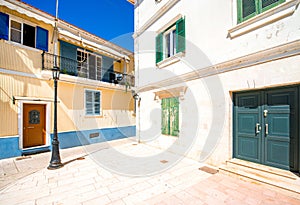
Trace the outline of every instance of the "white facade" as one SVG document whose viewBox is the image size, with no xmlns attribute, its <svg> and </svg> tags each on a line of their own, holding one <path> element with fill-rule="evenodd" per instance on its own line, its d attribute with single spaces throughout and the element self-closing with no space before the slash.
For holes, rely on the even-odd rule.
<svg viewBox="0 0 300 205">
<path fill-rule="evenodd" d="M 219 166 L 227 160 L 233 158 L 233 93 L 237 92 L 272 88 L 300 84 L 300 13 L 298 0 L 289 0 L 264 12 L 238 24 L 237 0 L 213 0 L 209 1 L 189 0 L 144 0 L 136 2 L 135 9 L 135 71 L 137 91 L 141 97 L 140 106 L 137 112 L 137 135 L 141 141 L 150 141 L 154 144 L 163 148 L 169 147 L 172 151 L 212 165 Z M 185 52 L 177 54 L 156 64 L 155 55 L 155 37 L 180 18 L 185 18 L 185 31 L 186 47 Z M 179 113 L 179 138 L 161 135 L 161 93 L 169 92 L 180 98 Z M 174 89 L 180 90 L 176 95 Z M 175 145 L 170 147 L 170 141 Z"/>
</svg>

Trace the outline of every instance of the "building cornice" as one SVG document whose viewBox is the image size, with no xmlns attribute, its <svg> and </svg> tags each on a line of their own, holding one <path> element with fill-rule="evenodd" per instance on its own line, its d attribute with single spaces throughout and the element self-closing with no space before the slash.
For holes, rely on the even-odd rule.
<svg viewBox="0 0 300 205">
<path fill-rule="evenodd" d="M 181 0 L 169 0 L 166 4 L 161 7 L 150 19 L 133 34 L 133 37 L 136 38 L 146 31 L 151 25 L 152 25 L 167 12 L 176 4 Z"/>
<path fill-rule="evenodd" d="M 274 47 L 264 50 L 250 54 L 227 61 L 213 65 L 208 67 L 195 69 L 194 71 L 190 72 L 170 78 L 157 82 L 143 86 L 137 88 L 137 92 L 144 92 L 157 89 L 159 87 L 161 88 L 175 85 L 179 83 L 192 81 L 195 80 L 214 75 L 221 74 L 227 72 L 249 67 L 274 61 L 286 58 L 295 56 L 300 55 L 300 40 L 295 40 L 295 41 L 287 43 Z"/>
</svg>

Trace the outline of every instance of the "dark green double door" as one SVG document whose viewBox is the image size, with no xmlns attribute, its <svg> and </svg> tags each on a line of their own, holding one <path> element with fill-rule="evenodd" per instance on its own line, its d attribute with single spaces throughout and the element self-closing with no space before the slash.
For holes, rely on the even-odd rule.
<svg viewBox="0 0 300 205">
<path fill-rule="evenodd" d="M 299 142 L 298 133 L 298 90 L 297 86 L 292 88 L 285 88 L 265 90 L 250 92 L 238 93 L 234 95 L 234 157 L 271 166 L 293 171 L 298 171 Z"/>
</svg>

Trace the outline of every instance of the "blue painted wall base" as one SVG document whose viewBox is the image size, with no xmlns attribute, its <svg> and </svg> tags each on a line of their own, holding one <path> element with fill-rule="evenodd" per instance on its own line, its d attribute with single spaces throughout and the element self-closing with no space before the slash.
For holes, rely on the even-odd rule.
<svg viewBox="0 0 300 205">
<path fill-rule="evenodd" d="M 91 144 L 108 141 L 125 138 L 132 137 L 136 135 L 136 126 L 125 126 L 127 127 L 122 127 L 108 128 L 88 130 L 79 131 L 63 132 L 57 134 L 59 139 L 60 145 L 59 145 L 61 149 L 69 148 L 79 146 Z M 16 137 L 0 138 L 0 159 L 10 158 L 11 157 L 15 157 L 28 154 L 32 154 L 49 151 L 51 150 L 51 145 L 49 146 L 35 148 L 23 150 L 19 150 L 19 138 L 17 135 Z M 54 135 L 51 133 L 51 142 Z"/>
</svg>

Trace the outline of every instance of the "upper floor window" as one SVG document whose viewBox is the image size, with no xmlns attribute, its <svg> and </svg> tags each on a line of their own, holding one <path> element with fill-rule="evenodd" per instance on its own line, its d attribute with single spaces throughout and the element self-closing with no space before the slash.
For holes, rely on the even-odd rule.
<svg viewBox="0 0 300 205">
<path fill-rule="evenodd" d="M 237 0 L 238 14 L 238 23 L 240 23 L 249 19 L 259 14 L 276 6 L 286 1 L 284 0 Z"/>
<path fill-rule="evenodd" d="M 94 80 L 101 80 L 102 58 L 101 60 L 101 57 L 85 51 L 79 50 L 77 50 L 77 60 L 78 76 L 81 77 L 88 78 Z"/>
<path fill-rule="evenodd" d="M 38 26 L 35 27 L 22 22 L 17 21 L 12 19 L 10 21 L 10 16 L 4 13 L 0 13 L 0 39 L 8 40 L 31 47 L 46 51 L 48 51 L 48 30 L 42 28 Z"/>
<path fill-rule="evenodd" d="M 185 20 L 186 19 L 182 18 L 178 20 L 177 21 L 177 22 L 169 27 L 165 30 L 156 36 L 156 63 L 158 63 L 176 54 L 177 53 L 184 52 L 185 50 Z"/>
</svg>

